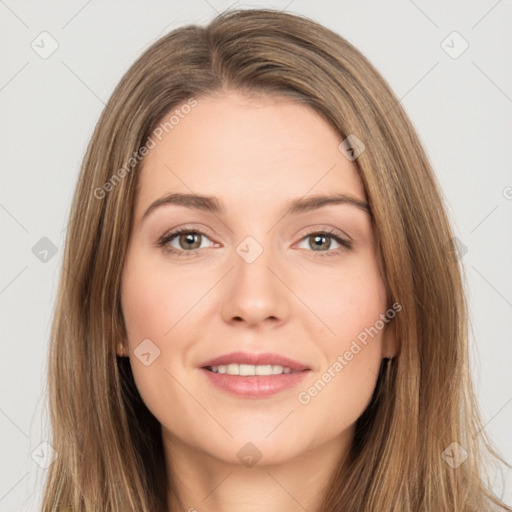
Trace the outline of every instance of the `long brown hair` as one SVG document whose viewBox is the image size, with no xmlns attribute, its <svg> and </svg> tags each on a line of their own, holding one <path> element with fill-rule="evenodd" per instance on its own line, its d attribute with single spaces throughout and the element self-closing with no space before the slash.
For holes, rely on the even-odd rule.
<svg viewBox="0 0 512 512">
<path fill-rule="evenodd" d="M 157 126 L 182 104 L 228 90 L 289 96 L 315 109 L 338 133 L 341 141 L 353 133 L 367 148 L 355 161 L 367 194 L 379 251 L 380 263 L 390 302 L 399 301 L 404 311 L 394 319 L 401 352 L 383 364 L 372 401 L 356 424 L 356 433 L 347 462 L 334 473 L 320 511 L 480 512 L 493 506 L 510 511 L 487 487 L 482 462 L 487 453 L 500 459 L 483 432 L 468 365 L 468 317 L 461 270 L 438 183 L 414 129 L 395 94 L 370 62 L 344 38 L 305 17 L 264 8 L 224 12 L 205 27 L 192 25 L 176 29 L 154 43 L 127 71 L 112 95 L 97 124 L 82 165 L 72 205 L 51 336 L 49 363 L 49 380 L 52 445 L 59 455 L 49 469 L 42 510 L 151 512 L 167 510 L 169 476 L 166 472 L 160 424 L 144 405 L 135 386 L 128 359 L 117 357 L 116 347 L 126 336 L 120 301 L 120 283 L 131 227 L 139 174 L 143 160 L 141 148 L 148 146 Z M 455 449 L 463 462 L 456 466 L 447 462 Z"/>
</svg>

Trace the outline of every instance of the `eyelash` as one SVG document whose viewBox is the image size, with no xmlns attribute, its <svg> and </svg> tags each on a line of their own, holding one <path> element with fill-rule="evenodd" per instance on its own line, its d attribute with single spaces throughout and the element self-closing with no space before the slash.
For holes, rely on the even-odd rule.
<svg viewBox="0 0 512 512">
<path fill-rule="evenodd" d="M 157 245 L 166 252 L 181 257 L 186 257 L 190 255 L 194 255 L 201 249 L 196 249 L 189 251 L 175 249 L 167 245 L 170 241 L 180 234 L 187 233 L 200 234 L 198 235 L 209 237 L 204 233 L 199 230 L 184 227 L 176 230 L 163 236 L 158 240 Z M 337 256 L 341 252 L 350 251 L 352 248 L 352 242 L 341 238 L 338 236 L 336 231 L 327 229 L 328 230 L 312 231 L 304 235 L 301 239 L 302 240 L 313 235 L 327 235 L 328 238 L 332 238 L 342 246 L 336 250 L 318 251 L 313 251 L 313 258 L 322 257 L 320 258 Z"/>
</svg>

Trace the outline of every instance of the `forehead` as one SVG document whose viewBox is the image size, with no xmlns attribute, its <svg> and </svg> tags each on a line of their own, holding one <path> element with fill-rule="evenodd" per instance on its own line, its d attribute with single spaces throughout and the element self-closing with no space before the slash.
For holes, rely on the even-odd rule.
<svg viewBox="0 0 512 512">
<path fill-rule="evenodd" d="M 364 201 L 366 197 L 363 184 L 354 163 L 345 158 L 338 149 L 341 138 L 325 120 L 311 108 L 285 97 L 268 96 L 248 97 L 235 92 L 221 95 L 197 98 L 197 105 L 186 114 L 181 115 L 178 122 L 161 137 L 161 141 L 155 139 L 156 145 L 144 158 L 137 202 L 137 217 L 141 217 L 143 210 L 154 200 L 169 192 L 195 193 L 218 196 L 228 205 L 233 204 L 237 207 L 260 209 L 266 205 L 273 209 L 289 199 L 317 193 L 346 193 Z"/>
</svg>

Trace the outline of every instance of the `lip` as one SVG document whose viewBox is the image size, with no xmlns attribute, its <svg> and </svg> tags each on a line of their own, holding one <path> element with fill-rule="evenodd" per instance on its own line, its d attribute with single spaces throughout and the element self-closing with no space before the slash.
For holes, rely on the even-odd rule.
<svg viewBox="0 0 512 512">
<path fill-rule="evenodd" d="M 211 383 L 220 389 L 230 394 L 243 398 L 255 399 L 268 397 L 295 386 L 305 378 L 312 370 L 306 365 L 277 354 L 268 353 L 254 354 L 239 352 L 234 352 L 206 361 L 201 364 L 200 370 Z M 295 373 L 263 376 L 240 376 L 210 372 L 207 367 L 236 363 L 256 365 L 278 365 L 289 368 Z"/>
<path fill-rule="evenodd" d="M 279 365 L 284 367 L 288 367 L 295 372 L 301 372 L 305 370 L 311 370 L 308 366 L 278 354 L 272 353 L 255 353 L 233 352 L 204 362 L 200 364 L 201 369 L 210 366 L 214 366 L 225 365 L 233 363 L 237 363 L 255 365 Z"/>
</svg>

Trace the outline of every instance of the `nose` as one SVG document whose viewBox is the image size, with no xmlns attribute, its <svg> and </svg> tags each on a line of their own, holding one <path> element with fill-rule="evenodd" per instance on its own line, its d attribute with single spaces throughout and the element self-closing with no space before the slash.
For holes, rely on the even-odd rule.
<svg viewBox="0 0 512 512">
<path fill-rule="evenodd" d="M 235 254 L 233 259 L 234 267 L 227 279 L 222 310 L 222 314 L 225 321 L 231 323 L 243 322 L 249 327 L 257 327 L 261 324 L 268 324 L 276 326 L 287 321 L 290 310 L 290 291 L 284 283 L 285 279 L 281 276 L 277 266 L 272 258 L 271 251 L 264 250 L 255 260 Z"/>
</svg>

